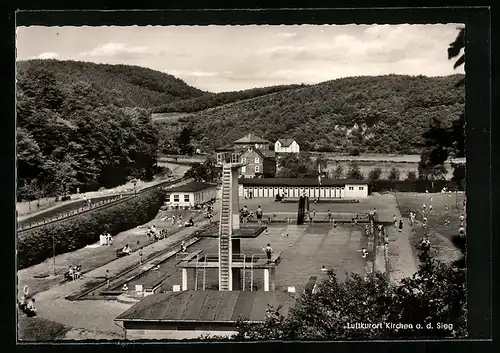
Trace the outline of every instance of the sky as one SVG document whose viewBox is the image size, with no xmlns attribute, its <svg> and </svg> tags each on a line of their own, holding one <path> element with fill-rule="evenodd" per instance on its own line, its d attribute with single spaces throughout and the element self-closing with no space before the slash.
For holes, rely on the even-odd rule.
<svg viewBox="0 0 500 353">
<path fill-rule="evenodd" d="M 100 63 L 136 65 L 164 72 L 182 79 L 190 85 L 206 91 L 215 92 L 232 91 L 283 84 L 313 84 L 342 77 L 396 74 L 443 76 L 464 72 L 463 66 L 454 70 L 452 61 L 447 59 L 447 47 L 457 36 L 459 24 L 443 24 L 439 25 L 349 25 L 243 26 L 158 26 L 46 27 L 34 26 L 17 28 L 17 60 L 25 60 L 34 58 L 88 61 Z"/>
</svg>

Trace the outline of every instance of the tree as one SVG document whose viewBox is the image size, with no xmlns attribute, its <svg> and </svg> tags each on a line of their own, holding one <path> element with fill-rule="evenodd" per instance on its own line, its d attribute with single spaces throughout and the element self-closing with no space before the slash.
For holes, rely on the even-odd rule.
<svg viewBox="0 0 500 353">
<path fill-rule="evenodd" d="M 347 178 L 352 179 L 363 180 L 364 178 L 363 174 L 361 172 L 359 167 L 356 163 L 352 162 L 350 165 L 349 171 L 347 173 Z"/>
<path fill-rule="evenodd" d="M 398 181 L 400 178 L 400 170 L 395 167 L 393 167 L 390 172 L 388 178 L 389 180 L 394 181 Z"/>
<path fill-rule="evenodd" d="M 390 285 L 386 277 L 379 273 L 370 274 L 363 278 L 356 274 L 350 274 L 343 282 L 337 278 L 333 271 L 329 272 L 326 280 L 318 285 L 318 293 L 301 295 L 286 317 L 281 314 L 278 308 L 270 309 L 265 322 L 261 324 L 250 324 L 244 320 L 239 321 L 238 334 L 233 337 L 240 340 L 255 339 L 263 340 L 272 339 L 293 340 L 375 338 L 382 339 L 412 337 L 419 336 L 423 338 L 463 337 L 466 333 L 466 273 L 465 269 L 445 264 L 431 257 L 428 249 L 421 249 L 420 254 L 421 263 L 417 272 L 411 277 L 403 279 L 399 285 Z M 408 325 L 406 329 L 402 328 L 397 329 L 388 327 L 384 323 L 395 323 Z M 354 329 L 347 327 L 356 323 L 372 325 L 363 329 Z M 438 327 L 438 323 L 447 323 L 453 329 L 443 329 Z M 416 324 L 423 325 L 416 329 Z M 372 326 L 380 323 L 383 326 Z"/>
<path fill-rule="evenodd" d="M 417 180 L 417 176 L 415 171 L 410 171 L 407 173 L 407 177 L 406 180 L 414 181 Z"/>
<path fill-rule="evenodd" d="M 191 136 L 193 131 L 192 127 L 188 126 L 189 127 L 184 127 L 181 132 L 178 139 L 178 144 L 180 149 L 180 153 L 183 154 L 192 155 L 193 153 L 193 147 L 191 144 Z"/>
<path fill-rule="evenodd" d="M 378 180 L 380 179 L 382 173 L 382 169 L 378 167 L 371 170 L 370 171 L 368 175 L 368 179 L 371 181 Z"/>
<path fill-rule="evenodd" d="M 453 175 L 451 179 L 452 181 L 456 183 L 457 187 L 457 188 L 461 188 L 465 182 L 466 176 L 466 166 L 463 164 L 457 164 L 453 163 L 452 165 L 453 169 Z"/>
<path fill-rule="evenodd" d="M 465 114 L 462 110 L 457 119 L 454 119 L 447 127 L 441 119 L 434 117 L 430 127 L 423 135 L 424 141 L 421 156 L 421 164 L 419 164 L 419 176 L 421 169 L 424 177 L 430 175 L 434 177 L 442 174 L 443 166 L 449 156 L 462 157 L 465 155 Z M 449 45 L 448 52 L 448 58 L 451 59 L 457 57 L 465 47 L 465 29 L 461 28 L 455 40 Z M 465 52 L 454 63 L 455 69 L 465 63 Z M 465 84 L 465 78 L 459 81 L 456 86 Z"/>
<path fill-rule="evenodd" d="M 327 167 L 328 163 L 328 161 L 324 156 L 323 154 L 319 154 L 315 162 L 316 168 L 316 170 L 318 166 L 320 167 L 322 171 L 325 171 Z"/>
<path fill-rule="evenodd" d="M 333 172 L 333 179 L 342 179 L 344 176 L 344 169 L 343 167 L 339 162 Z"/>
</svg>

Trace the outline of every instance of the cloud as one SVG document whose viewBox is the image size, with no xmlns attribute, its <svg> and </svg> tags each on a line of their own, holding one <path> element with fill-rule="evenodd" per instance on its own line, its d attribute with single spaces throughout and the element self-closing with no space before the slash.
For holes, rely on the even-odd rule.
<svg viewBox="0 0 500 353">
<path fill-rule="evenodd" d="M 130 46 L 125 43 L 111 42 L 98 46 L 92 50 L 80 53 L 80 55 L 84 56 L 105 58 L 126 59 L 137 58 L 141 57 L 145 55 L 155 55 L 160 53 L 158 50 L 143 46 Z"/>
<path fill-rule="evenodd" d="M 33 59 L 58 59 L 60 55 L 54 52 L 44 52 L 38 55 L 33 57 Z"/>
<path fill-rule="evenodd" d="M 297 34 L 298 33 L 288 32 L 280 32 L 276 34 L 277 37 L 282 38 L 291 38 L 296 36 Z"/>
</svg>

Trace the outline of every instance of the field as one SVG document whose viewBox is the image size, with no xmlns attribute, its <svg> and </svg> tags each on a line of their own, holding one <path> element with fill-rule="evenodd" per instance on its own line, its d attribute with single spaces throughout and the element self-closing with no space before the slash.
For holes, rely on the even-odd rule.
<svg viewBox="0 0 500 353">
<path fill-rule="evenodd" d="M 401 214 L 407 218 L 410 210 L 417 212 L 417 225 L 413 227 L 410 241 L 415 254 L 416 252 L 416 247 L 426 232 L 429 234 L 429 238 L 437 259 L 447 262 L 458 260 L 463 255 L 452 242 L 452 237 L 457 235 L 460 225 L 459 216 L 464 213 L 462 203 L 465 198 L 465 193 L 431 193 L 427 194 L 407 193 L 396 193 L 396 197 Z M 427 229 L 423 227 L 421 222 L 423 218 L 421 211 L 423 204 L 429 205 L 431 196 L 433 209 L 432 212 L 426 212 L 426 216 L 428 220 L 428 224 Z M 446 218 L 450 221 L 450 225 L 446 226 L 445 222 Z M 446 213 L 445 206 L 448 205 L 448 213 Z"/>
<path fill-rule="evenodd" d="M 346 174 L 351 162 L 355 162 L 359 167 L 361 172 L 366 178 L 371 170 L 378 168 L 382 169 L 381 179 L 387 178 L 393 166 L 400 171 L 400 179 L 405 179 L 410 171 L 415 172 L 418 176 L 418 164 L 420 160 L 420 155 L 391 155 L 373 154 L 356 156 L 340 155 L 332 153 L 320 153 L 314 152 L 310 154 L 314 157 L 320 154 L 324 156 L 328 161 L 328 163 L 325 171 L 329 171 L 333 172 L 339 163 L 343 168 Z M 169 156 L 158 159 L 171 169 L 175 166 L 174 158 L 183 162 L 196 162 L 200 163 L 204 161 L 206 157 L 200 156 L 195 156 L 191 157 L 185 156 Z M 453 171 L 451 162 L 458 163 L 466 163 L 464 158 L 447 162 L 445 166 L 447 170 L 446 179 L 451 179 Z"/>
</svg>

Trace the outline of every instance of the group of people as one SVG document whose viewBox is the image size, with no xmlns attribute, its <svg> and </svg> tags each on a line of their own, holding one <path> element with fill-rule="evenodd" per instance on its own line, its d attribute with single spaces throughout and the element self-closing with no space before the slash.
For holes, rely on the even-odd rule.
<svg viewBox="0 0 500 353">
<path fill-rule="evenodd" d="M 112 245 L 113 241 L 113 239 L 110 233 L 108 232 L 104 232 L 104 233 L 100 235 L 100 245 L 103 246 L 103 245 L 108 246 Z"/>
<path fill-rule="evenodd" d="M 70 265 L 69 268 L 69 269 L 64 275 L 64 279 L 68 281 L 75 281 L 75 280 L 83 278 L 82 267 L 81 265 L 74 266 Z"/>
<path fill-rule="evenodd" d="M 19 309 L 25 314 L 29 317 L 32 317 L 37 315 L 37 311 L 35 305 L 35 298 L 32 298 L 28 299 L 24 294 L 19 301 L 18 304 Z"/>
<path fill-rule="evenodd" d="M 246 223 L 253 220 L 254 214 L 254 213 L 249 211 L 247 206 L 245 204 L 242 209 L 241 208 L 239 212 L 240 214 L 240 220 L 242 223 Z M 262 224 L 263 222 L 263 210 L 261 206 L 259 205 L 256 210 L 255 214 L 258 224 Z M 271 220 L 269 216 L 268 221 L 269 223 Z M 276 215 L 274 213 L 274 219 Z"/>
<path fill-rule="evenodd" d="M 153 225 L 149 227 L 146 233 L 148 240 L 149 241 L 153 240 L 156 241 L 167 237 L 167 230 L 165 229 L 158 230 L 155 225 Z"/>
</svg>

